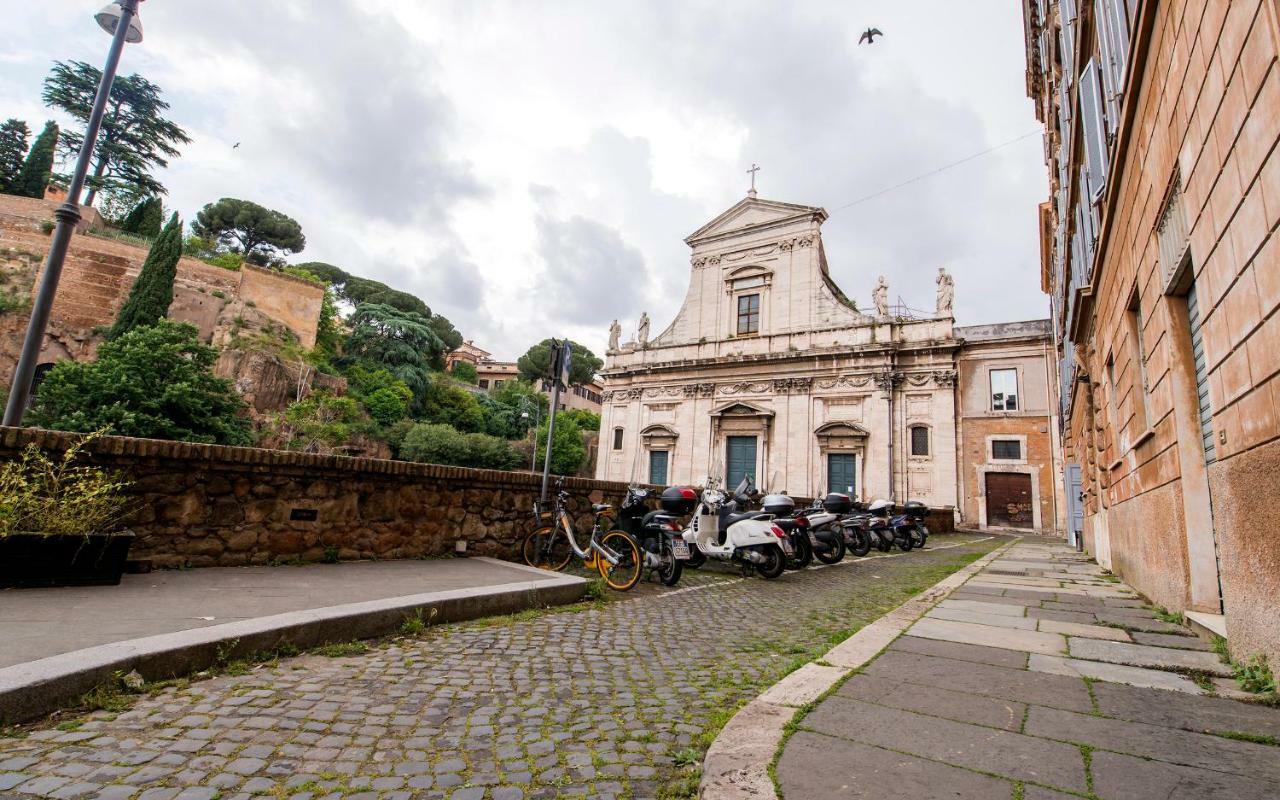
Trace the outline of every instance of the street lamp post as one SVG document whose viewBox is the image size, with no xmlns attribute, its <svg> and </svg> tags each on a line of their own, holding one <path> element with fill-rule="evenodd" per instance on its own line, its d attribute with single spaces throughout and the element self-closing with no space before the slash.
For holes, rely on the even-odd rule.
<svg viewBox="0 0 1280 800">
<path fill-rule="evenodd" d="M 138 0 L 116 0 L 94 15 L 99 25 L 113 37 L 67 195 L 66 201 L 54 213 L 57 222 L 37 295 L 33 304 L 27 333 L 13 378 L 2 423 L 7 426 L 21 425 L 29 401 L 31 385 L 68 248 L 76 226 L 81 220 L 79 201 L 124 44 L 141 42 L 143 29 L 137 16 Z"/>
</svg>

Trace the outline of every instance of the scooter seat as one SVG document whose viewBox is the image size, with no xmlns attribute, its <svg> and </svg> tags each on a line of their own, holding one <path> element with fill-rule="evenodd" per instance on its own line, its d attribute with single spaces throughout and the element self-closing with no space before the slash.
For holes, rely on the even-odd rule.
<svg viewBox="0 0 1280 800">
<path fill-rule="evenodd" d="M 654 510 L 648 512 L 643 518 L 642 525 L 658 524 L 668 522 L 673 522 L 679 519 L 679 517 L 665 512 L 661 510 Z"/>
<path fill-rule="evenodd" d="M 797 527 L 797 521 L 793 518 L 775 518 L 774 523 L 784 531 L 789 532 Z"/>
<path fill-rule="evenodd" d="M 765 519 L 772 516 L 766 512 L 751 511 L 743 513 L 729 514 L 721 517 L 720 522 L 721 530 L 727 530 L 728 527 L 741 521 L 755 519 Z"/>
</svg>

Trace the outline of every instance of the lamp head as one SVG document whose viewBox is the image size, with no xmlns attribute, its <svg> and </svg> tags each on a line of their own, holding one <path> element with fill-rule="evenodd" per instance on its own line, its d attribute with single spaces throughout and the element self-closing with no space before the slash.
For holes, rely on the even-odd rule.
<svg viewBox="0 0 1280 800">
<path fill-rule="evenodd" d="M 108 4 L 95 15 L 95 19 L 102 29 L 113 37 L 116 32 L 124 13 L 119 1 Z M 135 10 L 130 18 L 128 30 L 124 41 L 133 44 L 141 42 L 143 38 L 143 29 L 135 4 Z"/>
</svg>

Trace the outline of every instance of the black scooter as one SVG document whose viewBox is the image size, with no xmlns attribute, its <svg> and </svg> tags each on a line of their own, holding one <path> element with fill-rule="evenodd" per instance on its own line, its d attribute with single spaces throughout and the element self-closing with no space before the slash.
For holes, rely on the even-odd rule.
<svg viewBox="0 0 1280 800">
<path fill-rule="evenodd" d="M 644 554 L 645 566 L 653 570 L 663 585 L 674 586 L 680 579 L 684 564 L 689 558 L 689 547 L 682 537 L 679 516 L 662 510 L 650 510 L 647 501 L 654 495 L 650 490 L 634 485 L 629 488 L 623 504 L 619 508 L 614 528 L 627 532 L 639 545 Z"/>
</svg>

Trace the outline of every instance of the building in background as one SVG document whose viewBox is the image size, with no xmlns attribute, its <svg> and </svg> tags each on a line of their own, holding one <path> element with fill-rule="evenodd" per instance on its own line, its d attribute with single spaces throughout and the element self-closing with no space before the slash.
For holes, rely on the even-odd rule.
<svg viewBox="0 0 1280 800">
<path fill-rule="evenodd" d="M 446 363 L 450 370 L 456 362 L 468 362 L 476 368 L 478 390 L 489 391 L 499 388 L 503 383 L 520 379 L 517 363 L 493 360 L 490 353 L 475 345 L 469 340 L 448 355 Z M 582 409 L 600 415 L 603 388 L 598 378 L 588 384 L 571 386 L 561 392 L 560 403 L 561 410 Z M 539 385 L 540 392 L 549 396 L 550 391 Z"/>
<path fill-rule="evenodd" d="M 1161 606 L 1185 611 L 1198 624 L 1228 637 L 1237 657 L 1261 652 L 1280 662 L 1280 532 L 1273 522 L 1280 514 L 1280 258 L 1275 228 L 1280 219 L 1280 82 L 1277 5 L 1273 0 L 1154 2 L 1150 0 L 1026 0 L 1027 87 L 1045 131 L 1051 198 L 1041 211 L 1043 258 L 1058 350 L 1069 494 L 1083 496 L 1082 542 L 1102 562 Z"/>
<path fill-rule="evenodd" d="M 702 484 L 709 475 L 734 485 L 747 474 L 761 487 L 808 498 L 825 491 L 847 491 L 864 500 L 881 497 L 955 510 L 957 521 L 971 526 L 1055 530 L 1061 506 L 1056 453 L 1056 383 L 1050 383 L 1048 321 L 964 328 L 954 326 L 951 276 L 940 270 L 933 311 L 925 313 L 888 305 L 885 279 L 872 291 L 874 307 L 864 314 L 831 280 L 820 230 L 828 215 L 822 208 L 759 199 L 752 193 L 686 239 L 692 250 L 689 292 L 669 328 L 652 340 L 615 344 L 606 354 L 604 406 L 596 478 L 662 484 Z M 960 445 L 964 424 L 977 436 L 992 437 L 995 450 L 975 454 L 981 465 L 968 464 Z"/>
</svg>

